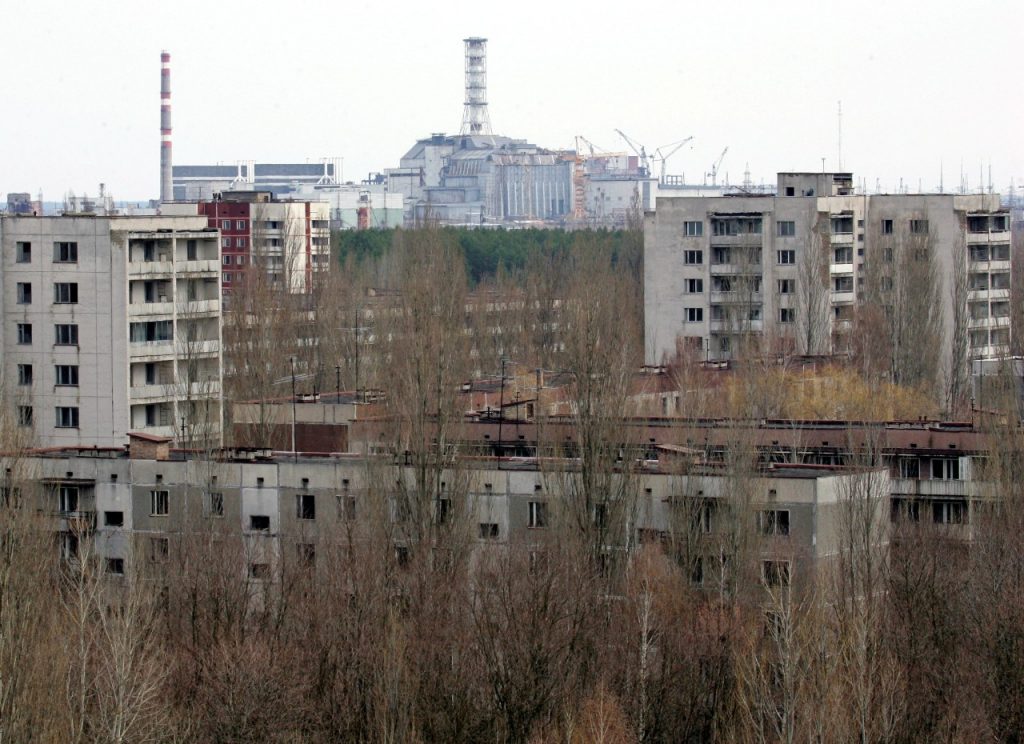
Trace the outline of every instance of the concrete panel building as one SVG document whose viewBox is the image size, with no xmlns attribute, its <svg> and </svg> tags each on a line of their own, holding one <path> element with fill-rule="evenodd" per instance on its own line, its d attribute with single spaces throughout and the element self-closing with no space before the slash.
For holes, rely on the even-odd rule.
<svg viewBox="0 0 1024 744">
<path fill-rule="evenodd" d="M 330 262 L 330 240 L 329 207 L 326 202 L 276 198 L 270 191 L 226 191 L 207 201 L 184 202 L 162 205 L 163 214 L 204 215 L 209 227 L 221 232 L 222 289 L 226 297 L 244 281 L 248 267 L 255 265 L 265 270 L 272 283 L 287 287 L 293 293 L 311 292 L 314 272 L 329 270 Z"/>
<path fill-rule="evenodd" d="M 849 329 L 855 306 L 866 298 L 869 268 L 891 260 L 894 250 L 926 250 L 934 259 L 939 282 L 938 297 L 951 298 L 953 276 L 966 271 L 969 286 L 965 296 L 971 358 L 989 358 L 1006 352 L 1009 343 L 1010 217 L 997 195 L 907 194 L 855 195 L 851 173 L 779 173 L 776 195 L 705 197 L 657 197 L 657 209 L 645 217 L 645 360 L 655 366 L 684 348 L 713 361 L 735 357 L 738 345 L 751 340 L 760 348 L 788 348 L 807 355 L 843 351 L 843 333 Z M 947 341 L 953 333 L 953 309 L 951 301 L 941 303 L 942 334 Z"/>
<path fill-rule="evenodd" d="M 0 335 L 4 405 L 13 406 L 17 420 L 41 446 L 106 446 L 122 443 L 128 431 L 136 430 L 189 442 L 219 442 L 221 424 L 220 398 L 222 375 L 219 269 L 219 233 L 200 217 L 104 217 L 98 216 L 20 217 L 0 217 L 0 279 L 3 319 Z"/>
<path fill-rule="evenodd" d="M 147 565 L 178 560 L 190 537 L 208 532 L 244 540 L 245 549 L 235 554 L 238 571 L 255 582 L 272 582 L 282 569 L 282 561 L 316 567 L 316 554 L 352 534 L 384 534 L 360 532 L 374 518 L 402 521 L 397 512 L 376 508 L 374 499 L 390 498 L 371 477 L 382 465 L 356 456 L 314 457 L 275 456 L 269 451 L 223 451 L 214 460 L 168 450 L 154 456 L 149 441 L 132 434 L 130 448 L 99 450 L 90 454 L 54 451 L 34 455 L 23 469 L 34 474 L 42 511 L 54 515 L 54 526 L 64 557 L 74 558 L 81 539 L 94 538 L 99 560 L 114 577 L 130 572 L 134 561 Z M 800 583 L 828 565 L 840 548 L 844 498 L 870 491 L 879 542 L 887 540 L 889 477 L 886 471 L 789 466 L 765 471 L 746 482 L 758 546 L 754 555 L 766 584 Z M 478 551 L 494 545 L 539 545 L 557 528 L 560 495 L 550 475 L 529 462 L 508 462 L 499 470 L 492 461 L 465 460 L 468 488 L 436 502 L 435 520 L 444 521 L 450 513 L 465 514 Z M 653 467 L 637 477 L 637 516 L 627 524 L 629 550 L 650 542 L 667 542 L 682 531 L 692 535 L 701 557 L 692 566 L 691 581 L 714 587 L 723 556 L 718 536 L 730 529 L 724 507 L 737 481 L 714 471 L 683 476 Z M 403 549 L 401 529 L 392 533 L 397 556 Z M 399 466 L 390 477 L 414 479 Z M 452 510 L 451 498 L 466 499 L 462 509 Z"/>
</svg>

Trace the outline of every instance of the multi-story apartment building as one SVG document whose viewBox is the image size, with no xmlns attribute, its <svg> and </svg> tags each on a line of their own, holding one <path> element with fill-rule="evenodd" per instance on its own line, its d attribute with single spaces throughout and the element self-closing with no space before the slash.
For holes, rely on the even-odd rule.
<svg viewBox="0 0 1024 744">
<path fill-rule="evenodd" d="M 220 440 L 222 370 L 219 271 L 219 233 L 200 217 L 7 216 L 0 219 L 0 280 L 3 315 L 0 335 L 4 405 L 14 406 L 17 420 L 41 446 L 106 446 L 122 443 L 128 431 L 143 431 L 195 443 Z"/>
<path fill-rule="evenodd" d="M 219 229 L 221 234 L 222 290 L 228 296 L 243 280 L 248 266 L 254 265 L 265 269 L 272 283 L 286 287 L 293 293 L 309 292 L 312 286 L 314 272 L 328 270 L 330 261 L 330 206 L 327 202 L 279 199 L 268 191 L 223 191 L 210 201 L 178 202 L 162 205 L 163 214 L 191 215 L 198 214 L 207 218 L 209 227 Z"/>
<path fill-rule="evenodd" d="M 1010 231 L 1008 214 L 997 195 L 906 194 L 876 195 L 855 194 L 851 173 L 779 173 L 776 195 L 705 197 L 658 197 L 656 211 L 647 213 L 645 221 L 645 361 L 653 366 L 687 348 L 711 360 L 734 358 L 744 340 L 754 340 L 760 349 L 773 340 L 800 353 L 818 354 L 841 350 L 843 333 L 852 321 L 854 308 L 872 289 L 871 267 L 893 262 L 894 251 L 928 252 L 933 258 L 938 285 L 935 297 L 953 298 L 955 275 L 965 276 L 968 284 L 963 294 L 971 358 L 989 358 L 1006 352 L 1009 342 Z M 952 337 L 954 321 L 953 301 L 940 303 L 942 334 L 947 340 Z M 882 298 L 892 283 L 892 276 L 877 279 Z"/>
<path fill-rule="evenodd" d="M 39 509 L 55 516 L 58 543 L 67 557 L 74 557 L 83 537 L 89 537 L 108 574 L 120 575 L 130 571 L 134 560 L 150 564 L 175 560 L 195 536 L 214 532 L 221 538 L 239 537 L 243 548 L 234 553 L 240 569 L 254 582 L 272 581 L 283 564 L 313 564 L 341 539 L 378 518 L 401 523 L 400 510 L 379 507 L 391 497 L 372 476 L 382 465 L 357 456 L 275 456 L 269 451 L 224 451 L 214 460 L 168 449 L 168 442 L 132 434 L 130 447 L 89 452 L 49 451 L 30 456 L 21 469 L 41 485 Z M 756 555 L 766 584 L 800 582 L 839 553 L 845 499 L 868 488 L 878 507 L 873 510 L 880 542 L 886 539 L 888 473 L 825 467 L 781 466 L 750 477 L 746 484 L 755 524 L 762 538 Z M 468 469 L 467 487 L 438 496 L 432 505 L 434 521 L 443 522 L 457 512 L 470 522 L 469 531 L 481 549 L 494 545 L 542 545 L 549 531 L 557 529 L 561 495 L 554 476 L 539 469 L 536 462 L 506 462 L 499 468 L 493 460 L 465 460 L 459 466 Z M 714 568 L 723 558 L 720 540 L 731 524 L 722 510 L 737 482 L 713 471 L 684 475 L 650 466 L 636 482 L 637 514 L 626 526 L 625 544 L 633 548 L 650 541 L 691 540 L 699 557 L 690 566 L 695 583 L 714 582 Z M 404 549 L 402 529 L 391 530 L 398 556 Z M 412 473 L 397 465 L 392 477 L 412 479 Z M 454 509 L 452 499 L 466 500 Z"/>
</svg>

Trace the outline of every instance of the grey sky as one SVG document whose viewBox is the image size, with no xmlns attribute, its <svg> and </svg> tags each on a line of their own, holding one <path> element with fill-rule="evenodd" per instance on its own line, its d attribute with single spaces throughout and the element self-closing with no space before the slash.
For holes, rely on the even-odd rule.
<svg viewBox="0 0 1024 744">
<path fill-rule="evenodd" d="M 697 182 L 726 145 L 730 148 L 721 169 L 738 183 L 748 162 L 754 182 L 773 181 L 776 171 L 836 167 L 838 100 L 843 100 L 843 167 L 874 186 L 895 190 L 901 176 L 914 188 L 936 188 L 942 162 L 947 191 L 958 187 L 962 162 L 971 188 L 977 188 L 982 164 L 999 190 L 1024 183 L 1021 129 L 1024 113 L 1020 82 L 1024 4 L 1012 0 L 818 2 L 646 2 L 642 3 L 478 2 L 172 2 L 59 3 L 43 0 L 6 8 L 0 66 L 6 74 L 0 120 L 0 193 L 43 190 L 45 199 L 58 200 L 68 189 L 93 194 L 103 180 L 116 198 L 143 199 L 158 195 L 159 51 L 172 52 L 175 162 L 292 161 L 342 155 L 347 181 L 393 165 L 417 137 L 459 128 L 462 106 L 462 37 L 476 35 L 489 37 L 489 101 L 495 131 L 550 147 L 571 147 L 577 133 L 610 150 L 627 149 L 613 130 L 619 128 L 651 150 L 689 135 L 696 139 L 670 160 L 668 170 Z"/>
</svg>

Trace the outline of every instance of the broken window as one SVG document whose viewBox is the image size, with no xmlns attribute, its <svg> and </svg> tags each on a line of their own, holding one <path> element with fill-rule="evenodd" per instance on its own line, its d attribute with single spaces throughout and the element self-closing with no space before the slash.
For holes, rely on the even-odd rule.
<svg viewBox="0 0 1024 744">
<path fill-rule="evenodd" d="M 316 515 L 315 502 L 315 496 L 311 494 L 300 494 L 296 496 L 297 518 L 301 520 L 315 520 Z"/>
</svg>

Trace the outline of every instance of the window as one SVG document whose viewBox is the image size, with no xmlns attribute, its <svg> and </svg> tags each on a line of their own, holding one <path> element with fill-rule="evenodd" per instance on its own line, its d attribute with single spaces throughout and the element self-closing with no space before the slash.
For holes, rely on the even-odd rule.
<svg viewBox="0 0 1024 744">
<path fill-rule="evenodd" d="M 186 261 L 193 261 L 197 260 L 197 241 L 194 239 L 188 239 L 186 245 Z"/>
<path fill-rule="evenodd" d="M 882 219 L 881 222 L 881 233 L 887 235 L 893 234 L 894 230 L 894 221 L 891 219 Z"/>
<path fill-rule="evenodd" d="M 32 325 L 28 323 L 19 323 L 17 325 L 18 345 L 32 345 Z"/>
<path fill-rule="evenodd" d="M 18 364 L 18 385 L 25 386 L 32 385 L 33 379 L 33 368 L 31 364 Z"/>
<path fill-rule="evenodd" d="M 712 291 L 717 292 L 729 292 L 733 291 L 732 284 L 732 278 L 728 276 L 712 276 Z"/>
<path fill-rule="evenodd" d="M 235 242 L 236 248 L 246 248 L 246 238 L 238 237 Z"/>
<path fill-rule="evenodd" d="M 991 247 L 991 259 L 994 261 L 1003 261 L 1010 260 L 1010 246 L 1007 242 L 1002 244 L 993 244 Z"/>
<path fill-rule="evenodd" d="M 992 273 L 990 277 L 991 289 L 996 290 L 1010 289 L 1010 277 L 1009 273 Z"/>
<path fill-rule="evenodd" d="M 906 479 L 916 479 L 920 478 L 920 462 L 918 458 L 900 457 L 898 461 L 899 463 L 899 477 Z"/>
<path fill-rule="evenodd" d="M 687 265 L 701 265 L 703 262 L 703 250 L 686 250 L 684 253 L 684 263 Z"/>
<path fill-rule="evenodd" d="M 227 219 L 223 219 L 221 222 L 221 230 L 231 230 L 231 220 Z"/>
<path fill-rule="evenodd" d="M 16 243 L 16 263 L 31 263 L 31 243 L 29 242 L 20 241 Z"/>
<path fill-rule="evenodd" d="M 758 525 L 762 535 L 789 536 L 790 524 L 790 514 L 788 510 L 763 510 L 758 513 Z"/>
<path fill-rule="evenodd" d="M 32 426 L 33 422 L 33 410 L 32 406 L 18 405 L 17 410 L 18 426 Z"/>
<path fill-rule="evenodd" d="M 123 558 L 106 558 L 106 573 L 112 575 L 123 576 L 125 567 Z"/>
<path fill-rule="evenodd" d="M 78 283 L 67 283 L 62 282 L 54 284 L 54 304 L 74 304 L 78 302 Z"/>
<path fill-rule="evenodd" d="M 154 342 L 169 341 L 173 340 L 173 322 L 169 320 L 158 321 L 136 322 L 130 324 L 130 339 L 133 343 L 142 342 Z"/>
<path fill-rule="evenodd" d="M 927 219 L 911 219 L 909 225 L 911 234 L 928 234 L 929 230 L 929 223 Z"/>
<path fill-rule="evenodd" d="M 79 428 L 79 408 L 70 406 L 60 406 L 55 408 L 56 416 L 56 422 L 55 426 L 58 428 Z"/>
<path fill-rule="evenodd" d="M 547 519 L 547 506 L 546 502 L 534 501 L 528 502 L 528 528 L 542 528 L 546 527 Z"/>
<path fill-rule="evenodd" d="M 779 221 L 777 224 L 778 236 L 783 237 L 791 237 L 795 235 L 795 221 Z"/>
<path fill-rule="evenodd" d="M 297 518 L 301 520 L 315 520 L 316 515 L 315 502 L 315 496 L 311 494 L 300 494 L 296 496 L 296 504 Z"/>
<path fill-rule="evenodd" d="M 968 523 L 968 510 L 966 501 L 939 501 L 932 504 L 934 523 L 947 525 L 954 524 L 964 524 Z"/>
<path fill-rule="evenodd" d="M 55 345 L 77 345 L 79 340 L 78 328 L 78 324 L 55 324 Z"/>
<path fill-rule="evenodd" d="M 791 279 L 778 279 L 778 288 L 779 294 L 786 295 L 795 293 L 795 280 Z"/>
<path fill-rule="evenodd" d="M 237 220 L 235 224 L 236 228 L 236 230 L 244 230 L 246 226 L 246 222 L 243 220 Z"/>
<path fill-rule="evenodd" d="M 222 274 L 222 281 L 225 283 L 230 283 L 232 279 L 232 277 L 231 273 L 226 272 Z"/>
<path fill-rule="evenodd" d="M 225 248 L 230 248 L 231 246 L 231 239 L 228 237 L 223 237 L 222 240 L 222 247 Z"/>
<path fill-rule="evenodd" d="M 791 323 L 795 322 L 795 309 L 791 308 L 780 308 L 780 323 Z"/>
<path fill-rule="evenodd" d="M 53 260 L 56 263 L 78 263 L 78 249 L 77 242 L 55 242 Z"/>
<path fill-rule="evenodd" d="M 31 283 L 19 282 L 17 285 L 17 304 L 27 305 L 32 303 L 32 290 Z"/>
<path fill-rule="evenodd" d="M 224 500 L 223 493 L 219 492 L 208 492 L 207 497 L 207 512 L 209 517 L 224 517 Z"/>
<path fill-rule="evenodd" d="M 222 259 L 223 266 L 228 266 L 232 265 L 233 261 L 233 257 L 231 255 L 225 254 Z"/>
<path fill-rule="evenodd" d="M 124 511 L 104 511 L 104 526 L 109 527 L 124 527 Z"/>
<path fill-rule="evenodd" d="M 270 579 L 270 565 L 267 563 L 254 563 L 250 565 L 250 578 L 254 580 L 258 580 L 262 581 Z"/>
<path fill-rule="evenodd" d="M 687 237 L 699 237 L 703 235 L 703 221 L 684 221 L 684 235 Z"/>
<path fill-rule="evenodd" d="M 989 245 L 971 245 L 969 248 L 970 261 L 974 262 L 985 261 L 989 261 Z"/>
<path fill-rule="evenodd" d="M 61 386 L 72 386 L 77 387 L 79 384 L 79 365 L 55 365 L 55 371 L 56 385 Z"/>
<path fill-rule="evenodd" d="M 731 264 L 731 251 L 730 247 L 719 246 L 719 247 L 712 247 L 712 254 L 711 263 L 716 265 L 727 264 Z"/>
<path fill-rule="evenodd" d="M 833 263 L 837 264 L 852 263 L 853 259 L 852 246 L 841 246 L 834 249 L 833 254 Z"/>
<path fill-rule="evenodd" d="M 853 230 L 853 220 L 852 216 L 833 216 L 831 219 L 831 232 L 834 234 L 852 234 Z"/>
<path fill-rule="evenodd" d="M 149 539 L 149 561 L 158 563 L 165 562 L 169 559 L 169 538 L 165 537 L 154 537 Z"/>
<path fill-rule="evenodd" d="M 992 317 L 999 318 L 1009 317 L 1010 313 L 1010 303 L 1005 301 L 991 302 L 991 313 Z"/>
<path fill-rule="evenodd" d="M 686 293 L 691 294 L 698 294 L 703 292 L 703 279 L 685 279 Z"/>
<path fill-rule="evenodd" d="M 65 514 L 74 513 L 78 511 L 79 507 L 79 488 L 76 486 L 63 485 L 58 487 L 58 506 L 60 513 Z"/>
<path fill-rule="evenodd" d="M 952 458 L 948 459 L 937 458 L 932 460 L 932 478 L 942 480 L 960 480 L 960 464 L 959 459 Z"/>
<path fill-rule="evenodd" d="M 685 320 L 690 323 L 703 321 L 703 308 L 692 308 L 685 308 Z"/>
<path fill-rule="evenodd" d="M 838 292 L 854 292 L 853 277 L 851 276 L 837 276 L 833 278 L 833 291 Z"/>
<path fill-rule="evenodd" d="M 788 586 L 790 582 L 790 567 L 788 561 L 777 561 L 767 560 L 762 562 L 762 579 L 766 586 L 773 587 L 781 587 Z"/>
<path fill-rule="evenodd" d="M 166 490 L 150 490 L 151 508 L 151 516 L 169 516 L 169 492 Z"/>
<path fill-rule="evenodd" d="M 496 523 L 479 523 L 479 538 L 485 540 L 493 540 L 499 538 L 499 525 Z"/>
<path fill-rule="evenodd" d="M 249 527 L 251 531 L 255 531 L 270 532 L 270 517 L 266 515 L 250 515 L 250 523 Z"/>
<path fill-rule="evenodd" d="M 790 265 L 795 264 L 795 250 L 790 249 L 786 250 L 781 250 L 777 251 L 777 263 L 780 265 Z"/>
</svg>

